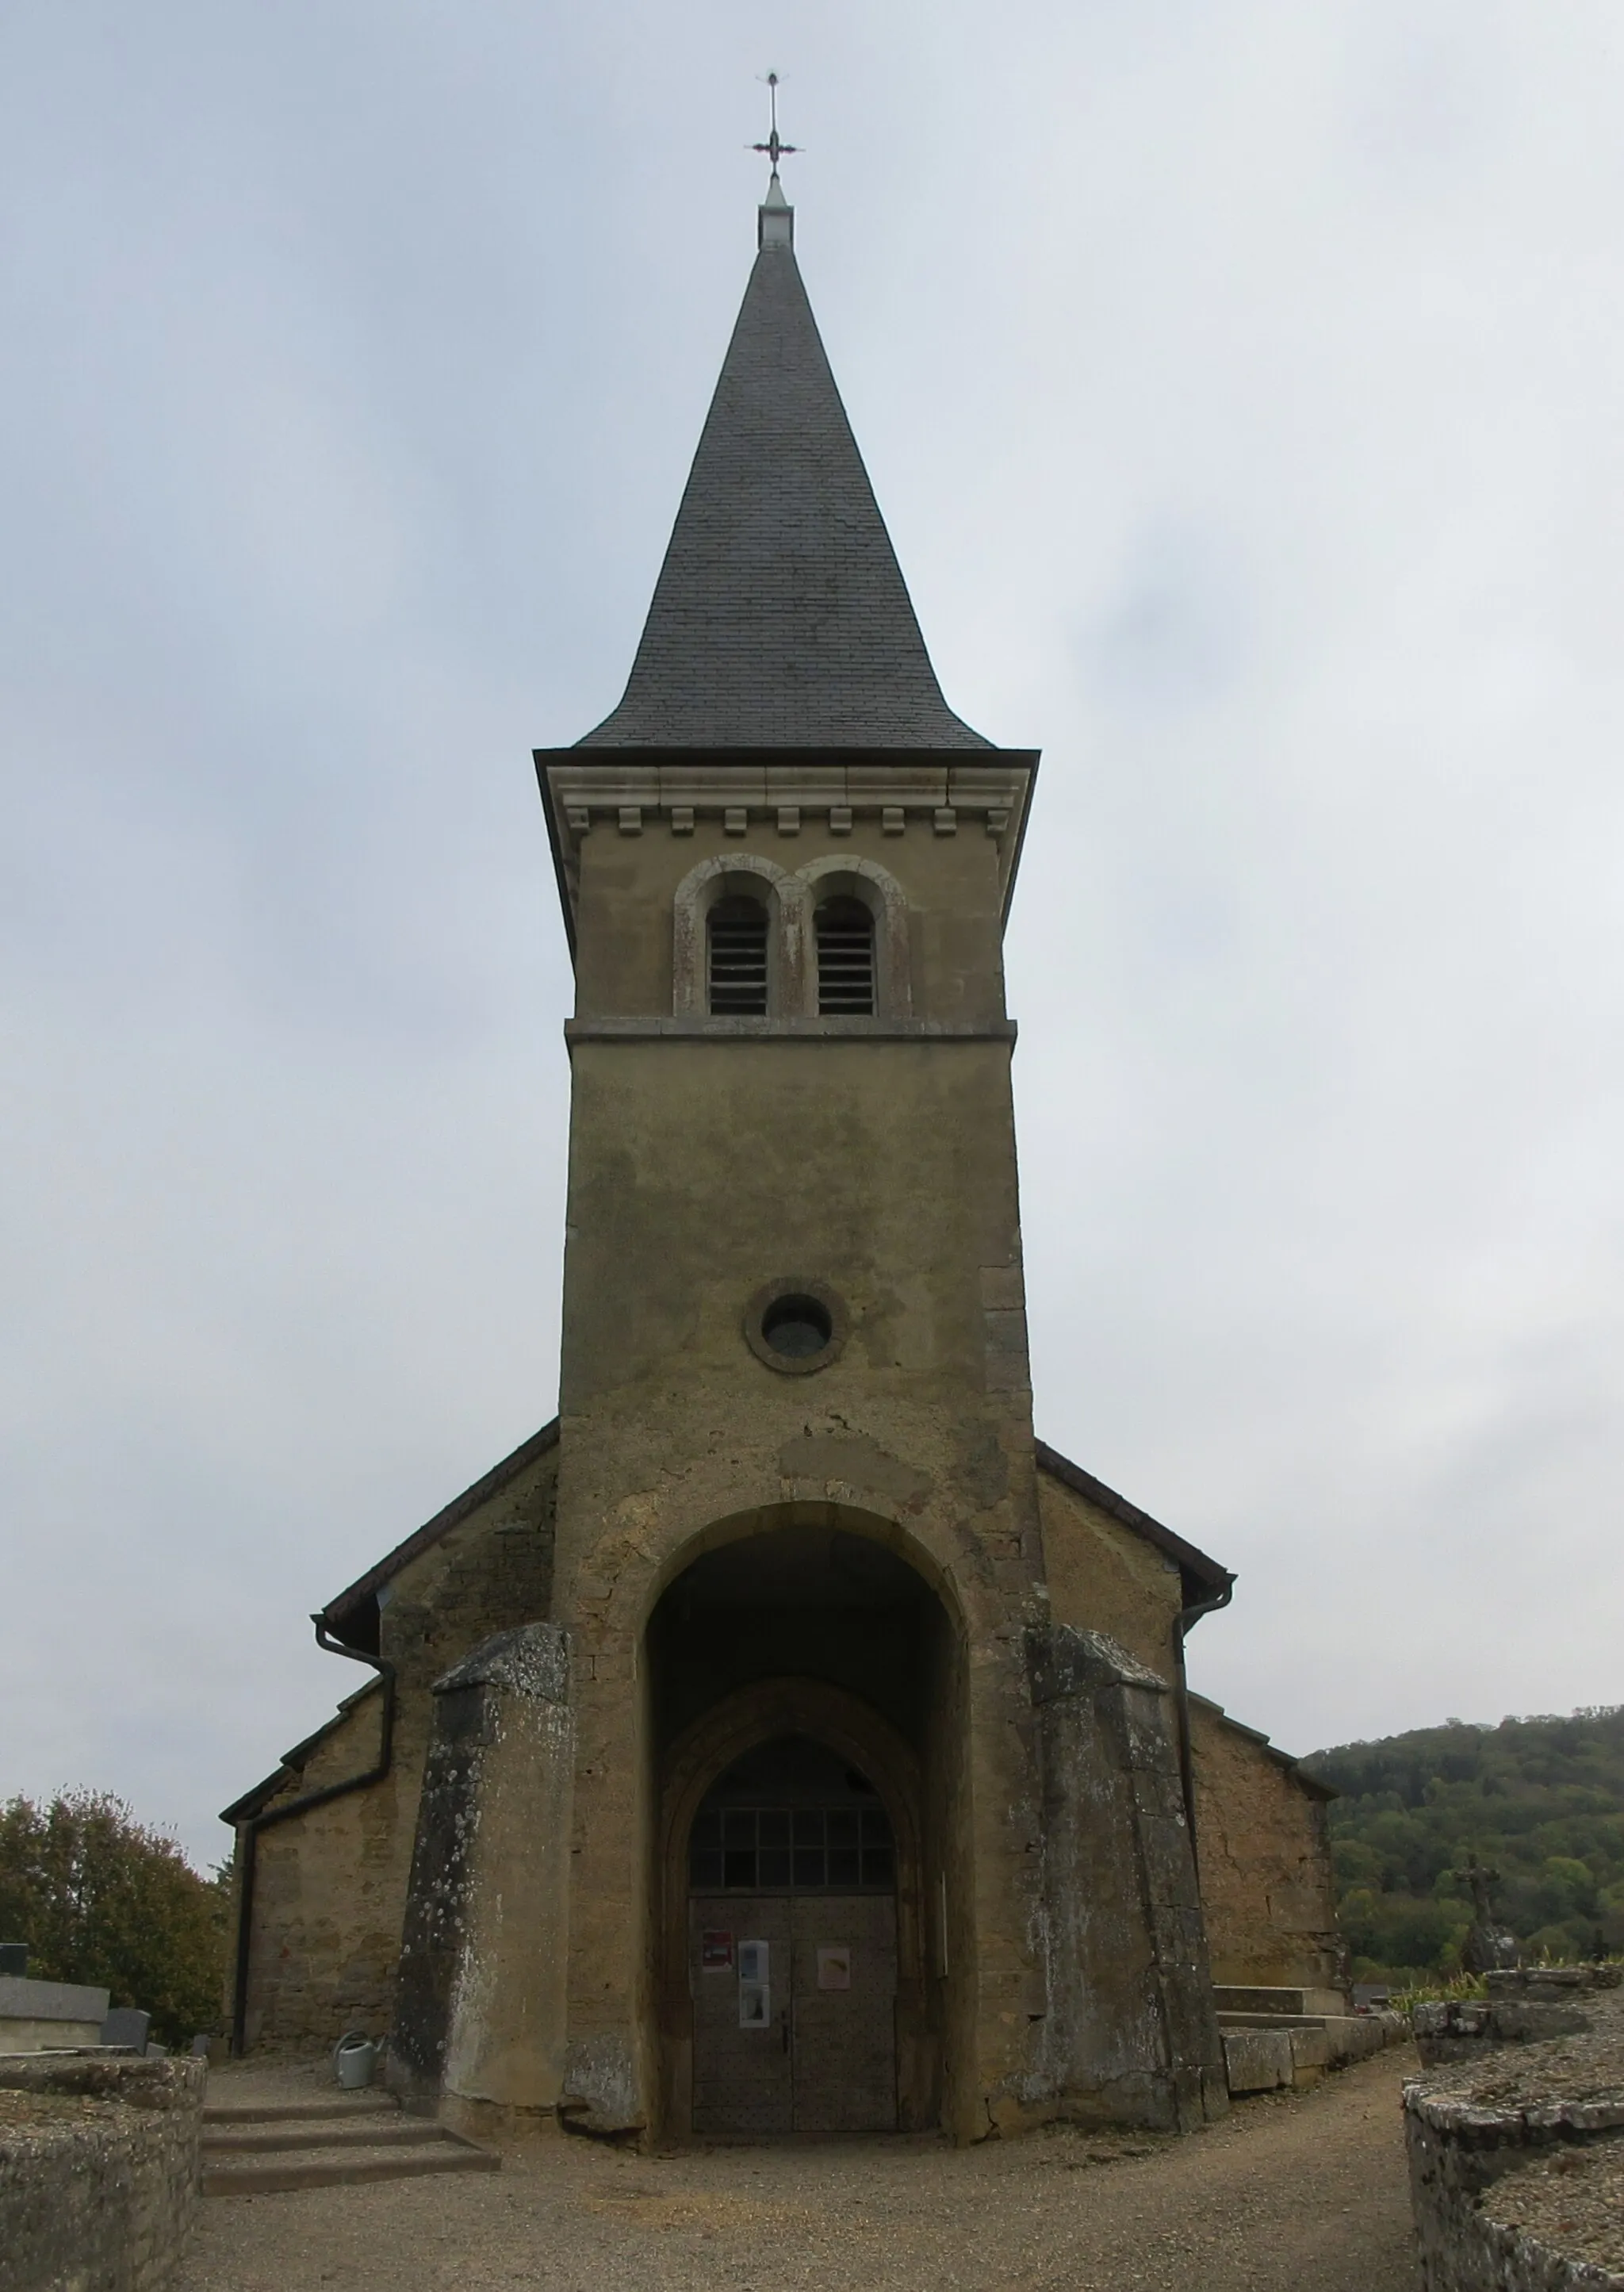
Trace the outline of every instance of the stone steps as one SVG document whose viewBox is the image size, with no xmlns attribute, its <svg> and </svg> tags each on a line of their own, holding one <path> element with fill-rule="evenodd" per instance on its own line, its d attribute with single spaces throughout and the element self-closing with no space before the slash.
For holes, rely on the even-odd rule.
<svg viewBox="0 0 1624 2292">
<path fill-rule="evenodd" d="M 1347 1995 L 1334 1988 L 1214 1984 L 1214 2002 L 1220 2017 L 1229 2014 L 1324 2017 L 1340 2017 L 1348 2015 Z"/>
<path fill-rule="evenodd" d="M 364 2091 L 338 2099 L 316 2102 L 275 2103 L 234 2103 L 206 2106 L 204 2114 L 205 2129 L 238 2125 L 311 2121 L 347 2121 L 358 2117 L 384 2115 L 394 2118 L 400 2114 L 399 2103 L 387 2093 Z"/>
<path fill-rule="evenodd" d="M 358 2095 L 352 2100 L 303 2104 L 232 2105 L 205 2110 L 202 2139 L 202 2193 L 206 2196 L 256 2195 L 452 2173 L 499 2170 L 501 2157 L 427 2119 L 406 2117 L 388 2095 Z"/>
<path fill-rule="evenodd" d="M 327 2150 L 357 2147 L 419 2147 L 427 2136 L 438 2137 L 441 2128 L 396 2114 L 392 2119 L 376 2118 L 358 2123 L 325 2120 L 303 2124 L 243 2125 L 205 2128 L 201 2146 L 205 2159 L 295 2151 L 319 2147 Z"/>
</svg>

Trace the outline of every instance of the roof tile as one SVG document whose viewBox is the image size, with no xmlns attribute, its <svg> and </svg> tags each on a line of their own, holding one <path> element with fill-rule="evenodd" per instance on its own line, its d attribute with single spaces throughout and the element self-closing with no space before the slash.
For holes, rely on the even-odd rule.
<svg viewBox="0 0 1624 2292">
<path fill-rule="evenodd" d="M 769 244 L 757 255 L 675 522 L 625 695 L 617 709 L 578 745 L 590 747 L 776 746 L 960 748 L 990 745 L 947 708 L 822 344 L 792 249 Z"/>
</svg>

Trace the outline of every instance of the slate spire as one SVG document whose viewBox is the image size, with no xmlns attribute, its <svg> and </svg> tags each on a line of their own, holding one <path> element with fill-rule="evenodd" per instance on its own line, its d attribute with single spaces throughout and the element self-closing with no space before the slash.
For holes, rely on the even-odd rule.
<svg viewBox="0 0 1624 2292">
<path fill-rule="evenodd" d="M 691 472 L 625 694 L 618 708 L 578 745 L 601 747 L 731 747 L 962 748 L 990 746 L 947 707 L 821 343 L 794 254 L 794 210 L 785 199 L 775 166 L 759 214 L 757 254 Z"/>
</svg>

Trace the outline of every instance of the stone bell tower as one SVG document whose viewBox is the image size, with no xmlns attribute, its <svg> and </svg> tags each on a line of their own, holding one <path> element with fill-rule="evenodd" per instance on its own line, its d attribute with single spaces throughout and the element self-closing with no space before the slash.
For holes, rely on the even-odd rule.
<svg viewBox="0 0 1624 2292">
<path fill-rule="evenodd" d="M 577 981 L 551 1605 L 439 1679 L 401 1958 L 398 2054 L 462 2101 L 557 2111 L 602 2132 L 859 2130 L 941 2124 L 962 2140 L 1066 2112 L 1184 2125 L 1223 2105 L 1201 1921 L 1163 1680 L 1086 1623 L 1105 1596 L 1083 1554 L 1048 1554 L 1031 1418 L 1002 939 L 1038 757 L 987 742 L 945 705 L 812 315 L 776 165 L 760 213 L 758 250 L 622 701 L 578 744 L 536 756 Z M 1180 1547 L 1163 1532 L 1140 1570 L 1161 1646 L 1180 1611 Z M 1048 1577 L 1071 1586 L 1054 1621 Z"/>
<path fill-rule="evenodd" d="M 758 1538 L 860 1541 L 906 1578 L 893 1658 L 917 1674 L 888 1724 L 915 1805 L 898 1811 L 900 2115 L 973 2135 L 1039 2098 L 1030 2036 L 1045 2016 L 1040 1778 L 1027 1636 L 1047 1624 L 1029 1384 L 1007 1017 L 1000 948 L 1038 756 L 990 745 L 946 706 L 817 331 L 776 168 L 759 216 L 758 251 L 621 704 L 577 747 L 537 758 L 577 969 L 553 1613 L 572 1637 L 578 1731 L 570 1933 L 570 2074 L 592 2106 L 687 2118 L 706 1985 L 684 1939 L 683 1843 L 668 1835 L 692 1794 L 707 1685 L 683 1672 L 682 1576 L 696 1564 L 742 1571 Z M 805 1574 L 804 1627 L 764 1680 L 735 1639 L 713 1683 L 739 1704 L 740 1742 L 776 1696 L 796 1736 L 828 1740 L 819 1694 L 875 1707 L 843 1644 L 849 1609 Z M 743 1584 L 729 1594 L 746 1634 L 791 1594 Z M 858 1714 L 846 1712 L 841 1755 L 873 1771 Z"/>
</svg>

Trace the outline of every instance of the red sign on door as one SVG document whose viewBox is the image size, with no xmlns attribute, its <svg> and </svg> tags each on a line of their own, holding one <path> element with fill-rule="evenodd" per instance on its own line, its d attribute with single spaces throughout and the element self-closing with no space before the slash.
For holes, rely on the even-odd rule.
<svg viewBox="0 0 1624 2292">
<path fill-rule="evenodd" d="M 700 1963 L 702 1971 L 731 1971 L 734 1963 L 734 1935 L 730 1932 L 706 1929 L 701 1935 Z"/>
</svg>

